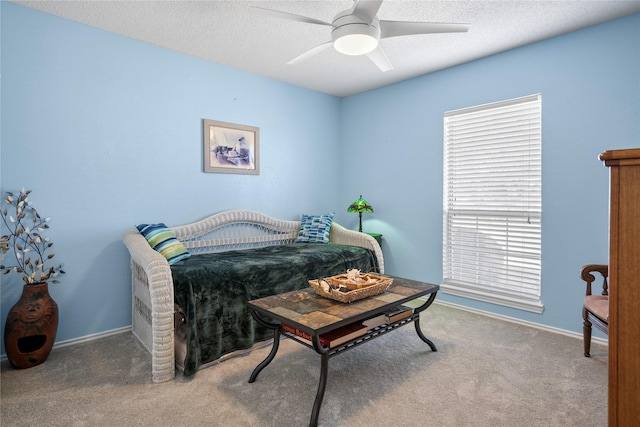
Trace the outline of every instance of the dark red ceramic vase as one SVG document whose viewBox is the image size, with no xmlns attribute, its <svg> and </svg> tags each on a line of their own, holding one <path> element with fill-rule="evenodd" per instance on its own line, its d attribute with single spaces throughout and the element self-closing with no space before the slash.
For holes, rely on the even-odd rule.
<svg viewBox="0 0 640 427">
<path fill-rule="evenodd" d="M 21 297 L 8 313 L 4 334 L 4 340 L 7 357 L 12 366 L 20 369 L 29 368 L 40 364 L 46 360 L 52 349 L 56 336 L 58 324 L 58 307 L 56 303 L 51 297 L 48 291 L 48 283 L 25 284 Z"/>
</svg>

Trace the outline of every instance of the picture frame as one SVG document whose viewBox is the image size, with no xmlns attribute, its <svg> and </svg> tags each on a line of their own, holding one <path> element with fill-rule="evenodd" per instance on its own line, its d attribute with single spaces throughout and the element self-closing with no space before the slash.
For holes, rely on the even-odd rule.
<svg viewBox="0 0 640 427">
<path fill-rule="evenodd" d="M 203 148 L 204 172 L 259 175 L 259 128 L 257 127 L 219 121 L 203 119 Z"/>
</svg>

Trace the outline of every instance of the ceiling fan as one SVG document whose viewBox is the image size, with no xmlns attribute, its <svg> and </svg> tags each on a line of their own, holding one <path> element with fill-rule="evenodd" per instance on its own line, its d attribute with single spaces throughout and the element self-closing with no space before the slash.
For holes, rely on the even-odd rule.
<svg viewBox="0 0 640 427">
<path fill-rule="evenodd" d="M 288 64 L 295 64 L 305 60 L 319 53 L 332 45 L 340 53 L 354 56 L 366 54 L 369 59 L 384 72 L 394 68 L 379 44 L 381 39 L 400 36 L 437 33 L 467 32 L 469 28 L 469 24 L 453 23 L 435 23 L 379 20 L 376 16 L 383 0 L 355 0 L 354 6 L 350 9 L 341 12 L 336 15 L 331 23 L 309 17 L 265 8 L 253 7 L 256 12 L 277 18 L 332 27 L 331 34 L 331 40 L 315 47 L 305 52 L 288 62 Z"/>
</svg>

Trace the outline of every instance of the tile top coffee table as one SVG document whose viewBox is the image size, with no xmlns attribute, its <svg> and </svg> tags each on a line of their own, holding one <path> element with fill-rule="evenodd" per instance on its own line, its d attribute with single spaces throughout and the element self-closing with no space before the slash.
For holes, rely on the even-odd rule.
<svg viewBox="0 0 640 427">
<path fill-rule="evenodd" d="M 319 411 L 324 395 L 327 377 L 329 358 L 383 335 L 409 323 L 414 323 L 417 334 L 433 351 L 437 351 L 436 347 L 422 332 L 419 323 L 419 315 L 431 305 L 439 289 L 438 285 L 390 276 L 395 279 L 386 292 L 347 304 L 317 295 L 312 288 L 307 288 L 254 300 L 248 302 L 248 309 L 258 323 L 274 331 L 273 346 L 268 356 L 255 368 L 250 377 L 249 383 L 253 383 L 259 374 L 274 358 L 278 350 L 280 335 L 288 336 L 321 354 L 321 373 L 316 396 L 311 416 L 310 426 L 317 426 Z M 427 300 L 422 305 L 414 309 L 411 315 L 397 321 L 376 326 L 369 330 L 365 334 L 332 348 L 322 346 L 320 336 L 347 325 L 381 316 L 402 304 L 428 294 Z M 301 331 L 310 338 L 310 343 L 296 335 L 282 330 L 282 322 Z"/>
</svg>

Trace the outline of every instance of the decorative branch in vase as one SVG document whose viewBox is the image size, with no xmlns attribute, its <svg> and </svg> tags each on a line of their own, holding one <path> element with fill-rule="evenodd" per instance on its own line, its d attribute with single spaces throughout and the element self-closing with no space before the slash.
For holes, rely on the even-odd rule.
<svg viewBox="0 0 640 427">
<path fill-rule="evenodd" d="M 62 265 L 48 267 L 44 265 L 56 255 L 52 252 L 48 253 L 53 245 L 49 238 L 41 235 L 49 227 L 50 218 L 42 218 L 28 199 L 31 190 L 22 189 L 17 197 L 11 192 L 7 192 L 5 203 L 14 208 L 12 213 L 5 207 L 2 211 L 2 218 L 6 228 L 10 233 L 2 236 L 2 240 L 6 240 L 13 251 L 13 255 L 17 264 L 11 268 L 0 264 L 1 273 L 5 275 L 13 271 L 22 274 L 22 280 L 28 284 L 45 282 L 52 278 L 51 283 L 60 283 L 54 278 L 59 274 L 63 274 Z"/>
<path fill-rule="evenodd" d="M 12 307 L 7 316 L 4 334 L 5 349 L 10 363 L 17 368 L 28 368 L 44 362 L 52 349 L 58 327 L 58 306 L 48 293 L 48 282 L 58 283 L 57 276 L 65 273 L 61 266 L 49 265 L 55 255 L 51 250 L 53 243 L 42 234 L 49 228 L 50 218 L 42 218 L 29 200 L 30 191 L 23 188 L 17 196 L 7 191 L 4 203 L 9 206 L 2 209 L 1 216 L 8 233 L 1 236 L 1 240 L 7 243 L 15 260 L 15 266 L 0 265 L 1 274 L 19 273 L 24 283 L 21 299 Z M 3 251 L 2 259 L 9 255 Z"/>
</svg>

